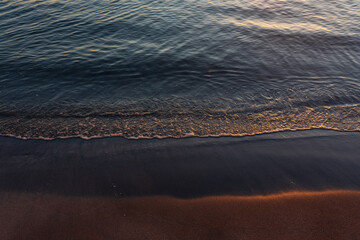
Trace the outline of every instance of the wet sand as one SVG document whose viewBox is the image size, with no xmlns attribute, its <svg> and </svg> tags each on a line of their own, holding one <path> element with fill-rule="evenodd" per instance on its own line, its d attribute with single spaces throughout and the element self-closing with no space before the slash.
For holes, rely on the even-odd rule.
<svg viewBox="0 0 360 240">
<path fill-rule="evenodd" d="M 2 193 L 0 200 L 0 234 L 2 240 L 19 239 L 29 240 L 98 239 L 220 239 L 275 239 L 279 240 L 328 239 L 355 240 L 360 238 L 360 192 L 350 191 L 334 191 L 319 193 L 291 193 L 279 195 L 243 197 L 210 197 L 184 200 L 166 197 L 124 198 L 126 199 L 68 197 L 34 194 L 28 194 Z"/>
<path fill-rule="evenodd" d="M 292 191 L 316 191 L 341 189 L 360 190 L 360 132 L 346 133 L 322 130 L 287 132 L 246 137 L 194 138 L 179 139 L 127 140 L 117 137 L 88 140 L 78 139 L 63 139 L 51 141 L 35 140 L 22 140 L 6 137 L 0 138 L 0 191 L 34 192 L 76 196 L 145 196 L 164 195 L 182 198 L 192 198 L 217 195 L 258 195 Z"/>
</svg>

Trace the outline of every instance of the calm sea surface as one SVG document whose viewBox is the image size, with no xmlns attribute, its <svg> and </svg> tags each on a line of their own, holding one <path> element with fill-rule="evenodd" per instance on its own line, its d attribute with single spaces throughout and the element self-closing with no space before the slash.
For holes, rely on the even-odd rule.
<svg viewBox="0 0 360 240">
<path fill-rule="evenodd" d="M 245 135 L 286 130 L 321 128 L 349 131 L 360 130 L 360 0 L 354 0 L 288 0 L 223 0 L 219 1 L 195 0 L 1 0 L 0 5 L 0 135 L 8 135 L 26 138 L 50 138 L 79 136 L 83 138 L 116 135 L 131 138 L 236 135 Z"/>
</svg>

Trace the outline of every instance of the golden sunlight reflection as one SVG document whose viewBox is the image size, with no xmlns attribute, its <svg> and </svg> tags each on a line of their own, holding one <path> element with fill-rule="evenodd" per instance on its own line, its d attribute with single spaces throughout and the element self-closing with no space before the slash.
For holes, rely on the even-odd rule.
<svg viewBox="0 0 360 240">
<path fill-rule="evenodd" d="M 322 31 L 331 31 L 327 28 L 316 24 L 311 23 L 307 23 L 299 22 L 293 23 L 279 22 L 273 21 L 251 20 L 237 20 L 234 18 L 227 18 L 220 23 L 225 24 L 233 24 L 237 26 L 242 26 L 247 28 L 252 27 L 256 27 L 266 29 L 284 31 L 284 30 L 293 31 L 305 31 L 309 32 L 309 31 L 313 32 Z"/>
</svg>

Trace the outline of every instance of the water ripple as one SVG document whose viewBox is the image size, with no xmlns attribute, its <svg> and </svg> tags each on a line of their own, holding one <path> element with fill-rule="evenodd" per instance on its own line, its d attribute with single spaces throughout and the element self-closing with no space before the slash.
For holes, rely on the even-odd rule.
<svg viewBox="0 0 360 240">
<path fill-rule="evenodd" d="M 140 0 L 125 1 L 109 0 L 3 0 L 0 5 L 0 134 L 31 138 L 50 138 L 74 136 L 86 137 L 116 135 L 132 138 L 143 137 L 167 137 L 231 135 L 243 135 L 292 129 L 325 128 L 349 131 L 359 130 L 360 78 L 360 5 L 354 0 L 329 1 L 229 0 L 220 1 Z"/>
</svg>

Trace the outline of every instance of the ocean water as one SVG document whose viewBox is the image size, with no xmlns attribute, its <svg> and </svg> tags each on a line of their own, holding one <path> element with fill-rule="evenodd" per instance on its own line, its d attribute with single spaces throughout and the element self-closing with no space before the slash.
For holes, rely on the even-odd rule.
<svg viewBox="0 0 360 240">
<path fill-rule="evenodd" d="M 319 128 L 346 131 L 360 131 L 360 4 L 358 0 L 319 1 L 301 0 L 224 0 L 218 1 L 196 0 L 1 0 L 0 5 L 0 134 L 25 138 L 43 138 L 48 139 L 77 136 L 85 138 L 108 136 L 119 136 L 134 138 L 240 135 L 249 135 L 280 131 Z"/>
</svg>

